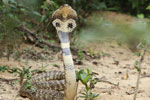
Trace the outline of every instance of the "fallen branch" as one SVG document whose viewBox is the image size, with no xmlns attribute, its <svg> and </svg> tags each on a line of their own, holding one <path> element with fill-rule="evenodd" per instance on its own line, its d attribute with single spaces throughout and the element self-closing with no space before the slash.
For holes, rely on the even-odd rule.
<svg viewBox="0 0 150 100">
<path fill-rule="evenodd" d="M 142 75 L 141 78 L 143 78 L 150 77 L 150 75 Z"/>
<path fill-rule="evenodd" d="M 18 80 L 19 78 L 8 79 L 4 78 L 0 78 L 0 81 L 3 81 L 8 83 L 14 81 Z"/>
<path fill-rule="evenodd" d="M 119 83 L 116 84 L 109 81 L 104 80 L 97 78 L 96 77 L 97 82 L 101 82 L 110 84 L 115 86 L 119 86 Z"/>
<path fill-rule="evenodd" d="M 130 95 L 134 94 L 134 91 L 129 91 L 131 92 L 126 91 L 127 96 L 128 95 Z M 140 90 L 136 93 L 140 93 L 144 92 L 144 90 Z"/>
<path fill-rule="evenodd" d="M 26 40 L 35 45 L 36 46 L 41 47 L 39 48 L 44 48 L 46 46 L 51 49 L 54 49 L 61 50 L 61 47 L 56 45 L 51 44 L 45 41 L 46 40 L 39 41 L 42 39 L 40 38 L 33 32 L 24 26 L 23 25 L 19 27 L 17 27 L 17 30 L 24 32 L 25 36 L 25 40 Z M 71 52 L 72 50 L 73 54 L 77 55 L 78 51 L 80 50 L 81 52 L 81 50 L 74 47 L 71 47 Z M 86 54 L 88 54 L 87 51 L 83 50 L 82 51 L 85 56 L 90 56 Z"/>
<path fill-rule="evenodd" d="M 32 43 L 41 48 L 44 48 L 45 45 L 49 47 L 50 48 L 55 49 L 53 48 L 61 49 L 60 46 L 53 45 L 45 41 L 44 40 L 40 41 L 41 39 L 33 32 L 24 26 L 23 25 L 19 27 L 17 27 L 18 30 L 24 32 L 25 37 L 25 41 L 26 40 Z"/>
</svg>

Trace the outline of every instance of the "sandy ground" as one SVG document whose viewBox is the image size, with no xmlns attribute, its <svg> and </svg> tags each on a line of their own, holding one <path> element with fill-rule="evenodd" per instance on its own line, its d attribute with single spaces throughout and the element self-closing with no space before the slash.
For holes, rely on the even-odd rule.
<svg viewBox="0 0 150 100">
<path fill-rule="evenodd" d="M 75 65 L 76 69 L 86 68 L 90 68 L 93 72 L 95 72 L 99 74 L 97 77 L 115 84 L 119 84 L 118 86 L 114 86 L 114 85 L 102 82 L 97 83 L 96 88 L 95 86 L 94 92 L 98 93 L 101 95 L 95 100 L 133 100 L 133 95 L 136 84 L 137 76 L 137 71 L 134 66 L 135 62 L 135 61 L 139 59 L 139 57 L 124 45 L 120 46 L 117 43 L 114 42 L 110 43 L 94 43 L 88 44 L 84 47 L 85 49 L 90 47 L 90 49 L 94 52 L 102 51 L 105 53 L 109 54 L 109 56 L 102 57 L 99 59 L 83 60 L 83 65 Z M 49 54 L 45 53 L 45 50 L 35 47 L 33 47 L 32 49 L 30 45 L 23 44 L 21 50 L 19 51 L 25 51 L 23 50 L 29 51 L 31 52 L 25 52 L 22 57 L 18 59 L 20 60 L 14 60 L 15 55 L 11 56 L 9 62 L 6 57 L 4 57 L 0 58 L 0 65 L 2 65 L 21 68 L 21 66 L 24 66 L 31 67 L 31 69 L 41 69 L 43 65 L 44 66 L 46 67 L 46 71 L 53 70 L 63 70 L 63 63 L 60 58 L 60 53 L 56 53 L 49 51 L 48 50 Z M 137 97 L 137 100 L 150 100 L 150 61 L 150 53 L 148 52 L 147 51 L 144 61 L 142 65 L 142 72 L 139 89 Z M 24 98 L 20 97 L 18 91 L 20 87 L 18 82 L 7 82 L 0 80 L 0 100 L 29 100 L 28 98 Z M 133 20 L 130 16 L 122 15 L 118 15 L 115 13 L 110 14 L 110 12 L 106 13 L 103 14 L 104 17 L 114 21 L 118 21 L 118 20 L 126 24 L 131 24 L 129 23 Z M 15 76 L 11 74 L 1 72 L 0 74 L 0 78 L 13 79 L 15 78 Z M 83 85 L 79 84 L 78 92 L 82 91 L 83 89 Z M 92 64 L 97 61 L 97 64 Z M 55 68 L 54 65 L 58 65 Z M 112 17 L 115 16 L 117 17 Z"/>
<path fill-rule="evenodd" d="M 86 68 L 87 67 L 91 69 L 95 72 L 99 74 L 98 77 L 111 82 L 115 84 L 119 84 L 120 85 L 116 86 L 106 83 L 102 83 L 104 82 L 97 83 L 96 87 L 93 91 L 100 94 L 100 96 L 95 100 L 133 100 L 133 93 L 136 83 L 137 76 L 137 72 L 134 66 L 135 61 L 139 59 L 139 57 L 138 57 L 125 46 L 121 47 L 114 43 L 106 43 L 100 44 L 96 43 L 94 44 L 92 43 L 87 46 L 91 46 L 91 50 L 98 51 L 100 50 L 104 52 L 109 54 L 111 56 L 101 57 L 100 59 L 90 60 L 90 61 L 85 60 L 83 61 L 83 65 L 75 65 L 76 69 Z M 12 67 L 16 67 L 21 68 L 21 66 L 29 66 L 33 67 L 30 69 L 41 69 L 42 66 L 46 66 L 46 71 L 53 70 L 63 70 L 63 62 L 58 59 L 60 55 L 60 53 L 52 54 L 51 56 L 46 58 L 47 60 L 42 61 L 41 59 L 39 60 L 32 60 L 28 54 L 28 58 L 26 54 L 27 59 L 23 58 L 26 56 L 20 57 L 20 61 L 14 60 L 12 57 L 9 61 L 4 57 L 0 59 L 0 65 L 4 65 Z M 150 87 L 149 82 L 150 84 L 150 77 L 147 75 L 150 75 L 150 62 L 149 64 L 150 57 L 149 53 L 146 53 L 145 59 L 143 64 L 142 65 L 142 77 L 140 81 L 140 87 L 138 93 L 137 100 L 150 100 Z M 2 81 L 0 81 L 0 100 L 30 100 L 27 98 L 23 98 L 18 95 L 18 91 L 20 87 L 18 83 L 16 82 L 10 83 Z M 0 78 L 12 79 L 16 77 L 13 75 L 6 73 L 2 73 L 1 71 Z M 37 54 L 38 54 L 44 50 L 34 47 L 31 51 L 37 52 Z M 83 86 L 79 83 L 79 90 L 78 88 L 79 93 L 82 89 L 83 91 Z M 26 48 L 30 48 L 30 46 L 28 45 L 23 45 L 24 49 Z M 55 63 L 59 66 L 58 68 L 53 66 Z M 97 62 L 98 64 L 97 65 L 93 64 L 93 62 Z M 49 58 L 53 58 L 54 59 L 49 59 Z M 115 63 L 118 62 L 118 64 Z M 129 77 L 126 76 L 128 75 Z"/>
</svg>

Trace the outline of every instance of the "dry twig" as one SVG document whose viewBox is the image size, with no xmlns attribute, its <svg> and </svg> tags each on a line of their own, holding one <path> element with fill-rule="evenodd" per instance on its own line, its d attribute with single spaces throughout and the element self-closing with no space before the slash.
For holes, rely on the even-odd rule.
<svg viewBox="0 0 150 100">
<path fill-rule="evenodd" d="M 8 83 L 14 81 L 18 80 L 18 78 L 8 79 L 4 78 L 0 78 L 0 81 L 3 81 Z"/>
<path fill-rule="evenodd" d="M 134 96 L 133 100 L 136 100 L 138 90 L 139 86 L 139 84 L 141 73 L 141 65 L 144 59 L 145 54 L 147 49 L 147 43 L 144 48 L 144 50 L 139 61 L 138 68 L 137 67 L 138 75 L 136 85 L 135 91 L 134 92 Z"/>
<path fill-rule="evenodd" d="M 46 46 L 51 49 L 54 49 L 61 50 L 61 47 L 56 45 L 52 44 L 49 43 L 44 40 L 40 41 L 42 39 L 36 35 L 37 34 L 33 32 L 27 28 L 23 25 L 22 26 L 15 28 L 18 30 L 24 32 L 26 40 L 29 41 L 29 42 L 34 44 L 34 46 L 39 46 L 37 47 L 44 48 Z M 71 47 L 71 50 L 73 54 L 77 55 L 79 51 L 83 51 L 81 52 L 83 53 L 85 57 L 90 57 L 91 58 L 93 57 L 89 56 L 87 51 L 78 49 L 79 48 Z"/>
<path fill-rule="evenodd" d="M 116 84 L 109 81 L 104 80 L 97 78 L 96 77 L 97 82 L 101 82 L 110 84 L 115 86 L 119 86 L 119 83 Z"/>
</svg>

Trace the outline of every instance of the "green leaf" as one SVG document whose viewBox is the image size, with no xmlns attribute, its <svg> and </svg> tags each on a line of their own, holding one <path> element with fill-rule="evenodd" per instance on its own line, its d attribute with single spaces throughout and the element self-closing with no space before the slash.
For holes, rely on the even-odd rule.
<svg viewBox="0 0 150 100">
<path fill-rule="evenodd" d="M 97 80 L 92 80 L 92 83 L 95 84 L 97 83 Z"/>
<path fill-rule="evenodd" d="M 138 14 L 137 17 L 141 19 L 144 19 L 144 14 Z"/>
<path fill-rule="evenodd" d="M 81 80 L 85 80 L 87 76 L 86 72 L 85 74 L 82 74 L 80 75 L 81 77 L 80 76 Z"/>
<path fill-rule="evenodd" d="M 141 70 L 139 67 L 140 66 L 135 66 L 135 68 L 136 68 L 139 73 Z"/>
<path fill-rule="evenodd" d="M 41 17 L 41 14 L 40 13 L 36 11 L 32 11 L 33 14 L 37 16 Z"/>
<path fill-rule="evenodd" d="M 12 69 L 13 72 L 17 72 L 18 69 L 16 68 L 12 68 Z"/>
<path fill-rule="evenodd" d="M 86 95 L 86 93 L 81 93 L 82 95 Z"/>
<path fill-rule="evenodd" d="M 89 82 L 88 81 L 92 79 L 90 75 L 88 75 L 84 80 L 85 83 Z"/>
<path fill-rule="evenodd" d="M 14 73 L 10 70 L 6 71 L 11 74 L 12 73 Z"/>
<path fill-rule="evenodd" d="M 150 10 L 150 4 L 146 9 L 146 10 Z"/>
<path fill-rule="evenodd" d="M 90 76 L 91 70 L 87 68 L 87 72 Z"/>
<path fill-rule="evenodd" d="M 29 88 L 33 86 L 29 83 L 26 83 L 25 86 L 25 88 Z"/>
<path fill-rule="evenodd" d="M 137 57 L 138 56 L 141 56 L 141 52 L 136 52 Z"/>
<path fill-rule="evenodd" d="M 16 5 L 17 4 L 16 0 L 9 0 L 10 2 Z"/>
<path fill-rule="evenodd" d="M 7 66 L 0 66 L 0 71 L 2 72 L 4 72 L 9 69 L 8 68 Z"/>
<path fill-rule="evenodd" d="M 2 0 L 2 1 L 6 6 L 8 4 L 9 0 Z"/>
<path fill-rule="evenodd" d="M 86 98 L 86 96 L 80 96 L 78 97 L 85 98 Z"/>
<path fill-rule="evenodd" d="M 41 20 L 42 23 L 46 18 L 46 15 L 42 15 Z"/>
<path fill-rule="evenodd" d="M 90 93 L 88 96 L 89 99 L 93 99 L 99 96 L 99 94 Z"/>
<path fill-rule="evenodd" d="M 17 76 L 18 73 L 16 72 L 15 71 L 14 76 Z"/>
<path fill-rule="evenodd" d="M 79 72 L 79 74 L 82 74 L 84 71 L 84 69 L 81 69 Z"/>
</svg>

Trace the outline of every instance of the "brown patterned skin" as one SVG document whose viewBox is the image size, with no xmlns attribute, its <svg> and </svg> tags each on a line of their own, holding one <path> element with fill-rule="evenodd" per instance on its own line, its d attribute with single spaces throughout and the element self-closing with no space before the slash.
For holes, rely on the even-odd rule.
<svg viewBox="0 0 150 100">
<path fill-rule="evenodd" d="M 72 9 L 69 5 L 65 4 L 63 5 L 59 8 L 59 9 L 54 12 L 52 16 L 52 20 L 59 19 L 63 20 L 67 20 L 71 18 L 72 19 L 77 20 L 77 13 L 73 10 Z"/>
<path fill-rule="evenodd" d="M 21 91 L 20 91 L 22 96 L 26 96 L 32 100 L 65 100 L 63 99 L 64 97 L 64 93 L 59 91 L 53 90 L 44 89 L 34 88 L 34 90 L 32 90 L 26 89 L 22 87 Z"/>
<path fill-rule="evenodd" d="M 42 81 L 57 80 L 60 80 L 65 79 L 64 72 L 60 71 L 48 71 L 50 72 L 45 72 L 32 76 L 32 80 L 35 82 Z"/>
<path fill-rule="evenodd" d="M 65 72 L 59 71 L 49 71 L 51 72 L 40 73 L 42 74 L 34 75 L 32 78 L 32 85 L 33 83 L 35 87 L 41 89 L 49 89 L 54 90 L 63 91 L 65 86 L 65 82 L 64 78 L 65 80 L 64 73 Z"/>
<path fill-rule="evenodd" d="M 76 75 L 73 61 L 71 52 L 70 48 L 70 44 L 69 35 L 75 28 L 76 27 L 76 23 L 77 15 L 75 10 L 70 6 L 66 4 L 62 6 L 59 9 L 54 12 L 52 16 L 53 20 L 52 23 L 56 30 L 61 43 L 61 47 L 63 52 L 63 58 L 64 64 L 65 82 L 66 82 L 64 92 L 65 96 L 64 94 L 64 100 L 74 100 L 77 94 L 77 88 Z"/>
<path fill-rule="evenodd" d="M 23 84 L 20 90 L 21 95 L 29 97 L 32 100 L 73 100 L 75 99 L 77 87 L 76 76 L 74 65 L 71 52 L 70 49 L 69 33 L 71 33 L 74 29 L 76 27 L 76 23 L 77 15 L 75 11 L 68 5 L 66 4 L 62 6 L 57 10 L 53 13 L 52 18 L 53 22 L 52 23 L 56 30 L 61 43 L 61 46 L 63 53 L 64 68 L 64 72 L 58 71 L 54 71 L 43 73 L 33 76 L 31 83 L 33 88 L 34 88 L 33 90 L 29 89 L 26 89 L 25 86 L 26 82 Z"/>
<path fill-rule="evenodd" d="M 21 85 L 20 93 L 22 96 L 26 96 L 32 100 L 63 100 L 64 95 L 63 91 L 65 87 L 64 74 L 64 72 L 58 71 L 49 71 L 51 72 L 46 72 L 35 75 L 32 77 L 32 81 L 31 82 L 33 90 L 29 89 L 27 89 L 26 90 L 25 85 L 27 82 L 26 80 L 22 86 Z"/>
</svg>

